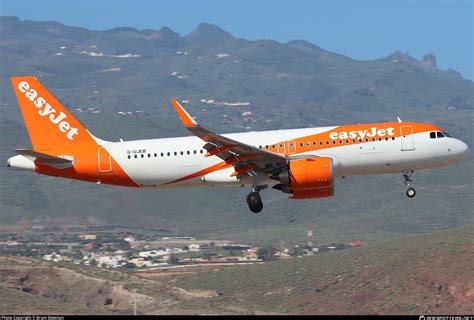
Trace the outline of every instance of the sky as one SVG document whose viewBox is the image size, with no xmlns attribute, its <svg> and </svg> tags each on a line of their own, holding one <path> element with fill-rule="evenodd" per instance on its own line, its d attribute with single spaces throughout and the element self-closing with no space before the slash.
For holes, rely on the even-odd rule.
<svg viewBox="0 0 474 320">
<path fill-rule="evenodd" d="M 98 30 L 102 30 L 120 26 L 129 26 L 141 29 L 158 29 L 165 25 L 182 35 L 190 33 L 200 22 L 207 22 L 215 24 L 237 37 L 250 40 L 263 39 L 270 39 L 282 42 L 297 39 L 307 40 L 327 50 L 347 55 L 355 59 L 366 60 L 385 57 L 396 51 L 406 52 L 420 60 L 427 52 L 432 52 L 436 55 L 439 68 L 444 69 L 452 68 L 460 72 L 464 78 L 473 79 L 474 68 L 473 59 L 473 30 L 474 0 L 296 0 L 135 0 L 0 0 L 0 15 L 17 16 L 22 19 L 35 20 L 54 20 L 64 24 Z"/>
</svg>

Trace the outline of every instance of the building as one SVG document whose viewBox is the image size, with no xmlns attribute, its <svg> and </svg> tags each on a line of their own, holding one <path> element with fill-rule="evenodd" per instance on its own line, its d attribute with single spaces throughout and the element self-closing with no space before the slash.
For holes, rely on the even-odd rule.
<svg viewBox="0 0 474 320">
<path fill-rule="evenodd" d="M 97 238 L 98 237 L 94 234 L 82 234 L 84 235 L 79 235 L 78 237 L 84 240 L 96 240 Z"/>
<path fill-rule="evenodd" d="M 349 246 L 355 247 L 366 246 L 367 244 L 366 242 L 358 240 L 354 241 L 353 241 L 349 243 L 351 245 Z"/>
<path fill-rule="evenodd" d="M 256 248 L 252 248 L 245 251 L 244 257 L 247 259 L 252 260 L 258 259 L 258 253 L 257 255 L 258 249 Z"/>
<path fill-rule="evenodd" d="M 200 245 L 198 244 L 191 244 L 187 247 L 190 249 L 188 250 L 192 252 L 196 252 L 200 251 Z"/>
<path fill-rule="evenodd" d="M 119 261 L 120 261 L 124 258 L 121 256 L 112 256 L 108 255 L 106 256 L 99 256 L 97 259 L 97 265 L 101 267 L 106 267 L 117 268 L 119 265 Z"/>
<path fill-rule="evenodd" d="M 143 251 L 139 252 L 139 257 L 145 258 L 149 257 L 153 257 L 162 256 L 169 254 L 169 251 L 167 250 L 153 250 L 151 251 Z"/>
</svg>

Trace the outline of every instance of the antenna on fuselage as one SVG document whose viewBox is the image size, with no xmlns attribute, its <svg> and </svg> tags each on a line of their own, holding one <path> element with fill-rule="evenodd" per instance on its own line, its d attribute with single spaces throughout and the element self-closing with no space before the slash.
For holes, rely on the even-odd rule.
<svg viewBox="0 0 474 320">
<path fill-rule="evenodd" d="M 401 118 L 397 116 L 398 123 L 399 122 L 404 122 L 400 119 Z"/>
</svg>

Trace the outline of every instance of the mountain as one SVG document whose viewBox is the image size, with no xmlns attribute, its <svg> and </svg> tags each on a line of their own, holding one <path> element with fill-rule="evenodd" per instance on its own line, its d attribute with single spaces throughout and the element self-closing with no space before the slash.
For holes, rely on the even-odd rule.
<svg viewBox="0 0 474 320">
<path fill-rule="evenodd" d="M 12 149 L 29 146 L 29 140 L 8 78 L 20 75 L 34 75 L 97 136 L 112 141 L 187 135 L 169 102 L 174 97 L 188 101 L 187 108 L 202 124 L 219 132 L 230 132 L 386 121 L 394 121 L 398 115 L 403 119 L 437 124 L 472 146 L 473 131 L 472 122 L 474 84 L 455 71 L 438 69 L 433 52 L 420 61 L 401 51 L 376 60 L 362 61 L 326 50 L 304 40 L 296 40 L 284 43 L 266 39 L 252 41 L 236 38 L 219 27 L 204 23 L 184 37 L 166 27 L 157 30 L 122 27 L 101 31 L 69 26 L 52 21 L 30 21 L 12 17 L 0 17 L 0 158 L 4 161 L 13 155 Z M 0 168 L 0 222 L 12 225 L 25 218 L 32 224 L 75 223 L 110 223 L 132 226 L 169 229 L 176 233 L 218 237 L 272 244 L 281 240 L 296 243 L 304 236 L 307 223 L 316 224 L 321 238 L 334 242 L 355 239 L 375 241 L 404 234 L 425 232 L 474 222 L 472 214 L 473 163 L 471 159 L 456 166 L 415 173 L 418 197 L 407 201 L 400 175 L 387 175 L 361 178 L 351 177 L 336 182 L 336 196 L 326 200 L 294 201 L 273 190 L 263 190 L 262 196 L 266 206 L 262 215 L 249 215 L 244 199 L 248 189 L 205 188 L 176 190 L 132 190 L 58 179 Z"/>
<path fill-rule="evenodd" d="M 221 42 L 227 40 L 232 40 L 235 38 L 231 34 L 223 30 L 217 26 L 207 23 L 200 23 L 194 31 L 189 34 L 185 36 L 185 39 L 191 43 L 206 43 L 206 44 L 214 42 Z"/>
</svg>

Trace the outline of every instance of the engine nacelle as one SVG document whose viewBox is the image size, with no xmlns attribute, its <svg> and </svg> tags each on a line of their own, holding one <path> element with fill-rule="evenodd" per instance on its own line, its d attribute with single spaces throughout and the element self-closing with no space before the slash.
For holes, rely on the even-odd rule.
<svg viewBox="0 0 474 320">
<path fill-rule="evenodd" d="M 316 157 L 314 158 L 307 158 L 296 160 L 291 160 L 288 167 L 288 170 L 280 173 L 278 178 L 282 184 L 279 188 L 284 192 L 293 194 L 292 198 L 297 199 L 317 198 L 328 197 L 334 195 L 333 159 L 329 157 Z"/>
</svg>

